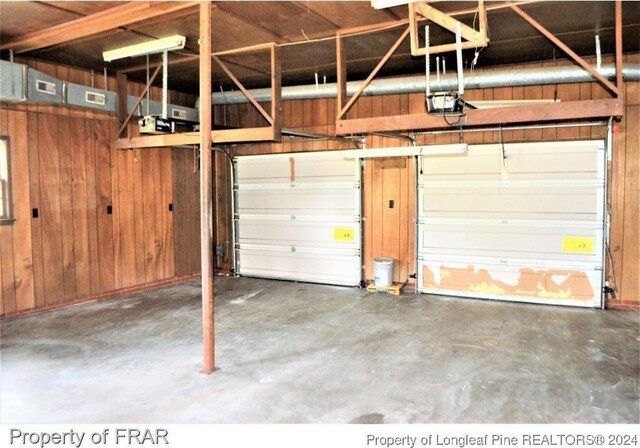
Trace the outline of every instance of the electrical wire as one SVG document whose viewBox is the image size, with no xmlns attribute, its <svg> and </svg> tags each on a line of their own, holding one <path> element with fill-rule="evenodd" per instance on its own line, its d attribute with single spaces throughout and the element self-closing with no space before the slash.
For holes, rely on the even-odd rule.
<svg viewBox="0 0 640 448">
<path fill-rule="evenodd" d="M 446 124 L 451 127 L 460 125 L 461 127 L 461 119 L 464 114 L 461 114 L 457 115 L 458 120 L 455 122 L 451 122 L 447 119 L 447 115 L 446 112 L 443 111 L 442 116 Z"/>
<path fill-rule="evenodd" d="M 611 251 L 610 245 L 606 244 L 606 251 L 611 271 L 611 275 L 609 277 L 612 283 L 611 288 L 614 294 L 614 299 L 615 297 L 615 293 L 618 291 L 616 282 L 616 278 L 614 262 Z"/>
</svg>

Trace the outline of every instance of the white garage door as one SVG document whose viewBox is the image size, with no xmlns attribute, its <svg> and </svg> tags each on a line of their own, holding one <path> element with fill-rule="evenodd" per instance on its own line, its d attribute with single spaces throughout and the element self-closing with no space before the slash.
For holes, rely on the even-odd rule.
<svg viewBox="0 0 640 448">
<path fill-rule="evenodd" d="M 235 161 L 236 242 L 237 272 L 243 275 L 353 286 L 359 284 L 362 276 L 361 245 L 361 201 L 360 190 L 361 168 L 359 160 L 335 153 L 282 154 L 237 157 Z"/>
<path fill-rule="evenodd" d="M 601 307 L 602 295 L 605 168 L 604 141 L 565 142 L 470 146 L 467 156 L 422 158 L 418 185 L 419 210 L 418 231 L 418 285 L 421 292 L 482 298 L 593 307 Z"/>
</svg>

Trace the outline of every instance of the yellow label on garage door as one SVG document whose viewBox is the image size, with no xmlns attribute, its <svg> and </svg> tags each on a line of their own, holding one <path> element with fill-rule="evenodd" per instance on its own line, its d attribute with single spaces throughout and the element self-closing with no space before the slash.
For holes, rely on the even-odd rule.
<svg viewBox="0 0 640 448">
<path fill-rule="evenodd" d="M 350 242 L 355 240 L 355 232 L 353 228 L 334 228 L 334 241 L 343 241 Z"/>
<path fill-rule="evenodd" d="M 562 246 L 563 252 L 574 253 L 594 253 L 594 246 L 595 242 L 593 237 L 563 236 Z"/>
</svg>

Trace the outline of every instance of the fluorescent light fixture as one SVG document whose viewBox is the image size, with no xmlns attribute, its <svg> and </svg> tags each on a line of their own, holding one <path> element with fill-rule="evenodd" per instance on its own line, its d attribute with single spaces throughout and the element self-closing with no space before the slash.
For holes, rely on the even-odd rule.
<svg viewBox="0 0 640 448">
<path fill-rule="evenodd" d="M 186 36 L 174 35 L 163 38 L 145 42 L 138 44 L 120 48 L 103 52 L 103 59 L 108 62 L 119 59 L 158 53 L 182 49 L 184 48 L 186 41 Z"/>
<path fill-rule="evenodd" d="M 458 155 L 464 155 L 468 154 L 468 143 L 460 143 L 458 144 L 432 145 L 428 145 L 419 147 L 419 155 L 424 156 L 435 156 Z"/>
<path fill-rule="evenodd" d="M 371 0 L 371 6 L 375 9 L 383 9 L 397 6 L 406 5 L 419 0 Z"/>
</svg>

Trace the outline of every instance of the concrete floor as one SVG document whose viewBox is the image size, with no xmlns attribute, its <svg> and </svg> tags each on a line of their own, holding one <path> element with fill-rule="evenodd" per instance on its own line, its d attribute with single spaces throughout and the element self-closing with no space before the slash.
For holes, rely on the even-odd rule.
<svg viewBox="0 0 640 448">
<path fill-rule="evenodd" d="M 400 296 L 370 295 L 363 290 L 252 279 L 216 279 L 217 357 L 220 371 L 208 376 L 198 373 L 201 358 L 199 282 L 195 281 L 113 300 L 85 304 L 1 323 L 1 423 L 260 423 L 264 422 L 341 423 L 529 422 L 588 423 L 622 422 L 639 423 L 640 326 L 638 313 L 576 309 L 409 295 Z"/>
</svg>

